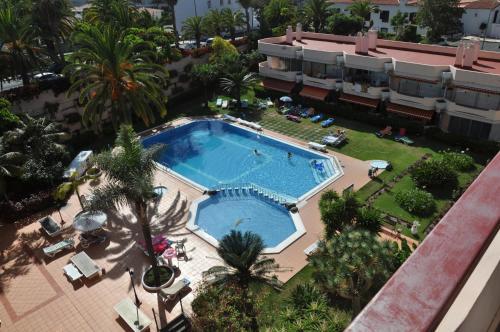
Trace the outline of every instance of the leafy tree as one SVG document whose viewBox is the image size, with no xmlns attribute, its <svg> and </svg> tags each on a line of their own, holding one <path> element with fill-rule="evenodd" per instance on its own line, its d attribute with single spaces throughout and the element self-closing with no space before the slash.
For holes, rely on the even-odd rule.
<svg viewBox="0 0 500 332">
<path fill-rule="evenodd" d="M 375 234 L 381 232 L 382 228 L 382 222 L 383 222 L 381 213 L 377 210 L 369 207 L 364 207 L 359 209 L 356 218 L 356 222 L 355 224 L 356 228 L 361 229 L 367 230 Z"/>
<path fill-rule="evenodd" d="M 245 14 L 245 19 L 244 23 L 246 23 L 246 29 L 247 35 L 249 35 L 251 30 L 250 23 L 251 19 L 250 17 L 249 8 L 253 6 L 254 5 L 254 1 L 252 0 L 238 0 L 239 3 L 244 10 Z"/>
<path fill-rule="evenodd" d="M 308 0 L 305 6 L 305 12 L 307 20 L 311 22 L 315 32 L 322 32 L 326 29 L 327 19 L 330 14 L 329 5 L 326 0 Z"/>
<path fill-rule="evenodd" d="M 240 11 L 233 11 L 229 8 L 225 8 L 221 10 L 221 14 L 223 19 L 224 28 L 229 34 L 232 40 L 235 40 L 236 36 L 236 30 L 244 26 L 245 22 L 244 14 Z"/>
<path fill-rule="evenodd" d="M 389 241 L 381 241 L 373 234 L 367 231 L 347 230 L 336 235 L 325 243 L 321 243 L 318 253 L 311 257 L 311 263 L 315 270 L 314 275 L 315 280 L 324 291 L 333 296 L 339 296 L 351 301 L 354 317 L 360 312 L 363 302 L 367 301 L 372 294 L 386 281 L 395 270 L 396 266 L 393 258 L 394 248 Z"/>
<path fill-rule="evenodd" d="M 410 172 L 412 178 L 419 187 L 430 188 L 455 188 L 458 183 L 458 176 L 449 163 L 442 159 L 438 158 L 433 158 L 421 163 L 412 169 Z"/>
<path fill-rule="evenodd" d="M 417 20 L 420 25 L 428 28 L 427 36 L 430 40 L 435 42 L 440 40 L 441 36 L 459 31 L 461 24 L 461 18 L 465 10 L 460 6 L 461 0 L 421 0 L 419 3 L 419 9 L 417 15 Z"/>
<path fill-rule="evenodd" d="M 22 153 L 14 151 L 7 151 L 6 147 L 1 137 L 0 138 L 0 195 L 8 201 L 7 191 L 7 187 L 6 178 L 20 176 L 22 171 L 21 167 L 25 159 L 24 155 Z"/>
<path fill-rule="evenodd" d="M 218 256 L 224 261 L 225 265 L 212 267 L 203 273 L 204 277 L 212 277 L 215 283 L 225 283 L 233 281 L 242 287 L 246 292 L 251 281 L 265 282 L 275 287 L 281 287 L 280 283 L 275 277 L 270 275 L 271 273 L 279 270 L 279 266 L 273 258 L 261 257 L 264 248 L 264 244 L 260 236 L 251 232 L 242 233 L 239 231 L 231 230 L 231 232 L 223 237 L 219 242 L 219 246 L 217 249 Z"/>
<path fill-rule="evenodd" d="M 241 68 L 234 71 L 226 72 L 220 80 L 220 88 L 231 96 L 236 99 L 237 108 L 241 106 L 241 94 L 244 93 L 254 85 L 257 83 L 257 79 L 254 73 L 249 73 L 245 68 Z"/>
<path fill-rule="evenodd" d="M 20 120 L 19 117 L 11 112 L 11 104 L 7 99 L 1 98 L 0 99 L 0 135 L 4 133 L 5 131 L 13 129 L 18 125 L 20 124 Z"/>
<path fill-rule="evenodd" d="M 78 48 L 70 58 L 71 64 L 66 67 L 65 71 L 71 74 L 72 85 L 68 92 L 70 94 L 79 90 L 79 101 L 85 105 L 83 119 L 86 124 L 92 123 L 98 129 L 104 112 L 110 110 L 112 121 L 116 129 L 120 122 L 131 123 L 132 112 L 136 114 L 147 125 L 155 121 L 155 111 L 163 117 L 166 113 L 166 99 L 163 88 L 166 84 L 168 73 L 164 67 L 153 63 L 149 59 L 147 52 L 135 52 L 136 46 L 123 41 L 126 34 L 110 27 L 100 28 L 92 25 L 88 30 L 82 31 L 75 34 L 74 41 Z"/>
<path fill-rule="evenodd" d="M 156 257 L 154 253 L 151 236 L 150 221 L 148 214 L 148 204 L 154 196 L 153 183 L 153 178 L 156 167 L 155 160 L 165 147 L 161 145 L 155 145 L 147 149 L 143 147 L 132 127 L 128 125 L 122 125 L 118 133 L 114 149 L 102 152 L 95 157 L 95 164 L 105 173 L 106 183 L 92 190 L 92 197 L 88 203 L 88 210 L 92 211 L 116 208 L 125 204 L 130 206 L 138 221 L 141 226 L 143 235 L 153 272 L 155 284 L 160 285 L 160 277 Z"/>
<path fill-rule="evenodd" d="M 363 29 L 364 22 L 362 18 L 358 16 L 353 16 L 337 13 L 328 17 L 327 22 L 327 30 L 332 33 L 340 35 L 351 35 L 355 34 Z"/>
<path fill-rule="evenodd" d="M 451 167 L 457 171 L 466 172 L 475 169 L 475 165 L 474 160 L 470 155 L 466 154 L 462 151 L 462 153 L 449 151 L 441 152 L 441 156 L 445 162 L 449 164 Z"/>
<path fill-rule="evenodd" d="M 72 192 L 76 192 L 79 203 L 82 210 L 86 209 L 81 199 L 81 196 L 79 190 L 79 186 L 84 183 L 87 178 L 84 176 L 80 176 L 76 171 L 71 174 L 69 181 L 61 183 L 57 188 L 54 193 L 54 197 L 56 201 L 61 201 L 59 202 L 65 201 Z"/>
<path fill-rule="evenodd" d="M 16 75 L 20 75 L 24 85 L 29 84 L 31 71 L 41 62 L 41 57 L 40 50 L 35 41 L 35 35 L 23 12 L 24 8 L 20 5 L 14 5 L 9 2 L 0 7 L 0 54 L 9 65 L 12 66 L 12 73 Z"/>
<path fill-rule="evenodd" d="M 395 201 L 404 209 L 412 214 L 422 216 L 429 216 L 434 212 L 435 208 L 435 203 L 433 195 L 421 189 L 417 188 L 412 188 L 412 189 L 397 192 L 395 196 Z"/>
<path fill-rule="evenodd" d="M 203 20 L 203 18 L 199 16 L 191 16 L 186 19 L 183 24 L 182 31 L 185 38 L 194 38 L 196 41 L 196 47 L 200 49 L 201 42 L 201 38 L 204 31 Z"/>
<path fill-rule="evenodd" d="M 31 21 L 36 33 L 41 39 L 43 43 L 46 47 L 47 53 L 53 62 L 62 66 L 65 62 L 63 47 L 64 42 L 68 39 L 73 29 L 74 21 L 74 15 L 71 9 L 71 3 L 67 0 L 32 0 Z"/>
<path fill-rule="evenodd" d="M 271 28 L 274 35 L 280 35 L 284 34 L 288 25 L 295 25 L 297 17 L 297 9 L 290 0 L 270 0 L 265 6 L 263 12 L 264 17 L 267 23 Z"/>
<path fill-rule="evenodd" d="M 193 314 L 192 319 L 193 326 L 195 331 L 258 331 L 258 322 L 256 318 L 262 307 L 262 302 L 259 295 L 242 289 L 239 285 L 233 282 L 230 282 L 223 285 L 214 285 L 204 284 L 198 288 L 196 296 L 192 303 Z"/>
<path fill-rule="evenodd" d="M 210 99 L 209 94 L 209 90 L 213 84 L 217 79 L 218 73 L 218 69 L 216 65 L 210 64 L 199 64 L 194 66 L 191 72 L 192 77 L 194 82 L 198 82 L 203 87 L 204 91 L 205 102 L 208 108 L 208 102 Z"/>
<path fill-rule="evenodd" d="M 204 30 L 210 35 L 221 36 L 225 28 L 224 19 L 224 18 L 221 11 L 217 9 L 212 9 L 204 16 L 202 24 L 203 23 Z"/>
<path fill-rule="evenodd" d="M 377 13 L 378 11 L 378 7 L 373 5 L 371 1 L 372 0 L 355 0 L 348 8 L 353 16 L 357 16 L 363 18 L 364 21 L 371 21 L 370 18 L 372 13 Z"/>
<path fill-rule="evenodd" d="M 178 1 L 179 0 L 165 0 L 169 9 L 170 13 L 172 17 L 172 23 L 175 39 L 176 48 L 177 47 L 179 47 L 178 38 L 179 37 L 176 20 L 175 6 L 177 5 Z"/>
<path fill-rule="evenodd" d="M 210 57 L 210 63 L 217 64 L 221 64 L 224 60 L 229 58 L 234 59 L 238 58 L 238 51 L 234 45 L 220 37 L 215 37 L 212 44 L 212 51 Z"/>
<path fill-rule="evenodd" d="M 403 238 L 401 241 L 401 246 L 400 246 L 395 242 L 393 242 L 394 252 L 393 257 L 395 266 L 398 267 L 402 265 L 408 258 L 416 248 L 417 246 L 414 244 L 410 247 L 406 239 Z"/>
<path fill-rule="evenodd" d="M 60 181 L 68 156 L 65 145 L 60 143 L 68 138 L 68 134 L 60 130 L 58 125 L 43 118 L 36 119 L 28 116 L 20 122 L 18 127 L 5 133 L 3 137 L 4 143 L 9 151 L 17 151 L 22 153 L 26 158 L 22 168 L 21 179 L 27 182 L 33 182 L 37 184 L 48 184 L 52 185 Z"/>
<path fill-rule="evenodd" d="M 402 12 L 398 10 L 398 12 L 391 18 L 390 23 L 394 28 L 396 33 L 396 39 L 399 41 L 403 33 L 404 28 L 408 21 L 407 15 L 403 14 Z"/>
<path fill-rule="evenodd" d="M 334 236 L 337 231 L 341 231 L 348 226 L 351 226 L 357 214 L 360 204 L 353 193 L 346 193 L 340 196 L 333 190 L 329 190 L 322 194 L 319 204 L 320 211 L 322 220 L 325 225 L 325 232 L 326 238 L 330 238 Z"/>
</svg>

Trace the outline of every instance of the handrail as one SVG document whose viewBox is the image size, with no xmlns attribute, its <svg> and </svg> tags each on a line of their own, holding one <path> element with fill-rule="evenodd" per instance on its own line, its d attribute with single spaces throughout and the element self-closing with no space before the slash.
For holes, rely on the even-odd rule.
<svg viewBox="0 0 500 332">
<path fill-rule="evenodd" d="M 222 183 L 211 188 L 210 191 L 224 191 L 242 189 L 250 189 L 258 193 L 268 197 L 272 199 L 280 204 L 291 204 L 299 202 L 297 199 L 288 195 L 275 192 L 275 191 L 262 187 L 254 183 L 248 182 L 246 183 L 240 183 L 224 184 Z"/>
</svg>

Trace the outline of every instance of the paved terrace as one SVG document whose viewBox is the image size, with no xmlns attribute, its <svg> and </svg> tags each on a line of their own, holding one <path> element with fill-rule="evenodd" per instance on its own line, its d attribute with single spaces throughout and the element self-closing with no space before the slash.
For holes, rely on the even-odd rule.
<svg viewBox="0 0 500 332">
<path fill-rule="evenodd" d="M 26 226 L 6 225 L 1 228 L 0 260 L 2 270 L 0 276 L 0 318 L 2 322 L 2 331 L 48 331 L 122 331 L 128 329 L 113 310 L 113 306 L 126 297 L 134 298 L 129 276 L 124 269 L 129 266 L 135 270 L 134 281 L 142 304 L 141 309 L 152 319 L 154 331 L 153 307 L 161 326 L 181 313 L 181 307 L 177 301 L 165 307 L 156 295 L 144 291 L 140 285 L 141 272 L 148 266 L 148 260 L 135 245 L 135 241 L 142 238 L 141 229 L 127 207 L 108 214 L 109 220 L 106 228 L 109 239 L 105 244 L 84 249 L 103 269 L 102 276 L 94 280 L 71 284 L 63 274 L 62 269 L 74 254 L 82 250 L 78 245 L 76 251 L 64 251 L 51 260 L 43 257 L 42 248 L 61 239 L 51 239 L 41 233 L 38 222 Z M 184 310 L 190 313 L 190 304 L 195 295 L 194 290 L 202 278 L 202 272 L 212 266 L 220 264 L 214 247 L 184 228 L 187 221 L 190 202 L 202 195 L 200 191 L 182 182 L 168 172 L 158 171 L 155 178 L 155 184 L 168 186 L 168 194 L 161 199 L 159 204 L 151 209 L 153 234 L 165 234 L 172 239 L 187 239 L 186 246 L 189 260 L 174 261 L 181 269 L 177 278 L 187 276 L 192 280 L 191 291 L 184 295 L 182 301 Z M 320 196 L 318 192 L 299 210 L 307 233 L 278 255 L 271 255 L 284 267 L 290 268 L 278 276 L 285 282 L 307 264 L 303 250 L 320 238 L 323 228 L 317 203 Z M 346 174 L 327 188 L 341 191 L 353 183 L 356 190 L 370 181 L 367 175 L 370 163 L 351 158 L 338 153 L 329 152 L 337 157 L 344 168 Z M 66 228 L 62 237 L 77 235 L 70 226 L 72 218 L 81 208 L 74 194 L 61 212 Z M 266 134 L 285 139 L 305 146 L 306 143 L 265 130 Z M 93 185 L 88 182 L 80 187 L 81 193 L 88 193 Z M 51 215 L 56 221 L 60 221 L 59 213 L 55 212 Z"/>
</svg>

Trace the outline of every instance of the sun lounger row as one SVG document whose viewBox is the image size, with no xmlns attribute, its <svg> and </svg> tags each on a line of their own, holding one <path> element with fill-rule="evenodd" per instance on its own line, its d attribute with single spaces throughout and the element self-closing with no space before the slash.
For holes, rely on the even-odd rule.
<svg viewBox="0 0 500 332">
<path fill-rule="evenodd" d="M 315 142 L 309 142 L 308 145 L 310 148 L 315 150 L 322 151 L 326 151 L 326 145 L 317 143 Z"/>
<path fill-rule="evenodd" d="M 327 145 L 336 146 L 337 146 L 344 142 L 347 138 L 345 134 L 340 134 L 338 135 L 328 135 L 323 137 L 322 142 L 323 143 Z"/>
<path fill-rule="evenodd" d="M 233 116 L 225 114 L 224 117 L 225 120 L 243 125 L 251 128 L 257 130 L 261 131 L 262 130 L 262 126 L 256 123 L 244 120 L 240 118 L 237 118 Z"/>
</svg>

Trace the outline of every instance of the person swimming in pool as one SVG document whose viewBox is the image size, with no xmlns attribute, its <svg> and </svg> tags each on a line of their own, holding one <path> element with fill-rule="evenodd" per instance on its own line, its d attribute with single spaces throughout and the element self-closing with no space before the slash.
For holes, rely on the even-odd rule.
<svg viewBox="0 0 500 332">
<path fill-rule="evenodd" d="M 289 153 L 286 155 L 288 155 L 288 159 L 291 159 L 293 155 L 291 152 L 287 152 Z"/>
<path fill-rule="evenodd" d="M 256 149 L 254 149 L 254 153 L 256 156 L 260 156 L 260 152 Z"/>
</svg>

